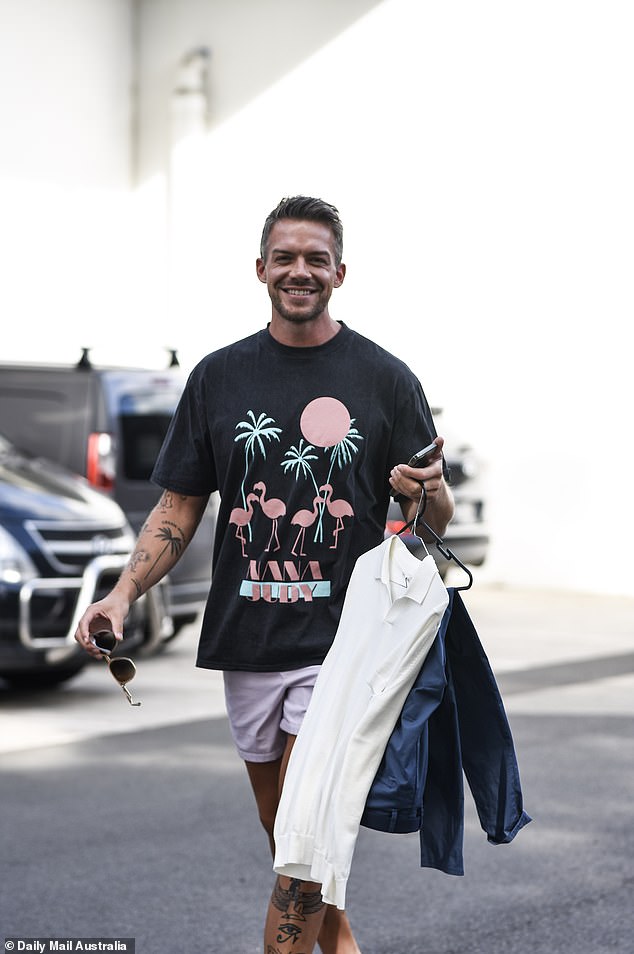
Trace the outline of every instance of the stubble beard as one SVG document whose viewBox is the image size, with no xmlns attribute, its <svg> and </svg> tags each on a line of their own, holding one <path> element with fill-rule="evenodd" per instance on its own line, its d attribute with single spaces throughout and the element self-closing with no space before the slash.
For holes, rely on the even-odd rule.
<svg viewBox="0 0 634 954">
<path fill-rule="evenodd" d="M 324 301 L 323 296 L 319 295 L 313 307 L 308 311 L 296 311 L 287 307 L 282 301 L 280 296 L 276 291 L 272 290 L 270 296 L 275 311 L 284 319 L 292 323 L 298 324 L 302 324 L 310 322 L 318 318 L 325 310 L 327 306 L 327 301 Z"/>
</svg>

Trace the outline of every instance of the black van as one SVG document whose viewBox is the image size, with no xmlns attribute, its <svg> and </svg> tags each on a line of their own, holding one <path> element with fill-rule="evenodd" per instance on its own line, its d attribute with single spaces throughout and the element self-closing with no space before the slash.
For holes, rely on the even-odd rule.
<svg viewBox="0 0 634 954">
<path fill-rule="evenodd" d="M 88 350 L 84 349 L 80 359 L 75 366 L 0 364 L 0 431 L 20 449 L 52 460 L 85 477 L 93 487 L 110 496 L 120 505 L 136 534 L 162 492 L 149 479 L 157 455 L 186 380 L 186 375 L 173 352 L 171 365 L 162 371 L 137 368 L 97 367 L 91 362 Z M 167 580 L 166 594 L 175 632 L 186 623 L 194 621 L 204 605 L 210 584 L 212 551 L 217 507 L 217 499 L 212 495 L 207 511 L 192 541 Z"/>
</svg>

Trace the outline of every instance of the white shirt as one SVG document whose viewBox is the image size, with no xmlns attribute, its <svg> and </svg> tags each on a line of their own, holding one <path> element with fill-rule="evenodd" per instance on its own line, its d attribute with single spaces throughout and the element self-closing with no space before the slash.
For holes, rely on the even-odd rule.
<svg viewBox="0 0 634 954">
<path fill-rule="evenodd" d="M 359 558 L 352 573 L 335 639 L 320 671 L 306 715 L 291 754 L 274 828 L 275 851 L 274 870 L 279 874 L 321 884 L 323 901 L 345 908 L 345 892 L 361 818 L 369 790 L 406 697 L 435 638 L 449 600 L 432 556 L 420 560 L 413 556 L 399 537 L 393 536 Z"/>
</svg>

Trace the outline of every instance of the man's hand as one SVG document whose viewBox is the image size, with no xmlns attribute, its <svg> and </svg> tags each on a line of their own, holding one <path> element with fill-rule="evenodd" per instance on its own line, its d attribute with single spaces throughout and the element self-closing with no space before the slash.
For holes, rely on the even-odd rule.
<svg viewBox="0 0 634 954">
<path fill-rule="evenodd" d="M 407 523 L 414 518 L 422 493 L 422 484 L 424 486 L 427 499 L 424 519 L 439 536 L 443 535 L 454 513 L 454 505 L 453 496 L 444 478 L 443 471 L 442 449 L 444 445 L 444 438 L 439 436 L 434 439 L 437 446 L 437 453 L 425 467 L 415 468 L 405 464 L 397 464 L 392 470 L 389 481 L 394 493 L 400 495 L 400 505 Z"/>
<path fill-rule="evenodd" d="M 129 611 L 130 602 L 115 589 L 103 599 L 89 606 L 81 618 L 75 634 L 75 639 L 86 652 L 98 658 L 102 655 L 92 641 L 91 636 L 102 629 L 112 630 L 117 640 L 123 640 L 123 623 Z"/>
<path fill-rule="evenodd" d="M 421 485 L 424 485 L 428 500 L 438 494 L 444 481 L 442 462 L 442 450 L 444 443 L 444 438 L 439 436 L 434 441 L 437 447 L 437 451 L 426 466 L 417 468 L 411 467 L 407 464 L 398 464 L 393 468 L 389 480 L 394 492 L 418 503 L 421 496 Z"/>
</svg>

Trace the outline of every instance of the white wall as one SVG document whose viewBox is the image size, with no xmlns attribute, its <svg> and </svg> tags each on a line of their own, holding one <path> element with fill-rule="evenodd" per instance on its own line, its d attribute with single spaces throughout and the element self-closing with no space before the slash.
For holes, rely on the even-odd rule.
<svg viewBox="0 0 634 954">
<path fill-rule="evenodd" d="M 0 151 L 0 251 L 4 267 L 0 293 L 0 314 L 6 317 L 0 359 L 69 361 L 83 344 L 93 346 L 96 358 L 153 363 L 164 360 L 164 347 L 182 344 L 182 330 L 169 327 L 172 294 L 181 305 L 180 285 L 187 291 L 189 262 L 187 213 L 179 199 L 177 178 L 169 176 L 174 141 L 172 91 L 181 77 L 178 64 L 191 48 L 205 44 L 211 47 L 209 120 L 216 123 L 380 0 L 137 0 L 0 0 L 0 125 L 3 147 Z"/>
<path fill-rule="evenodd" d="M 116 301 L 125 262 L 120 223 L 129 217 L 131 102 L 131 9 L 129 0 L 0 0 L 0 259 L 2 266 L 0 309 L 3 330 L 0 358 L 76 358 L 79 344 L 90 343 L 93 325 L 106 319 Z"/>
<path fill-rule="evenodd" d="M 172 154 L 178 242 L 172 257 L 172 286 L 163 298 L 186 363 L 228 340 L 263 326 L 268 306 L 253 270 L 262 220 L 282 195 L 303 192 L 321 195 L 339 205 L 345 224 L 348 277 L 334 300 L 334 314 L 406 357 L 422 378 L 432 402 L 444 404 L 455 428 L 469 434 L 488 462 L 493 537 L 491 559 L 479 578 L 634 594 L 630 548 L 634 516 L 626 485 L 631 471 L 629 349 L 624 333 L 633 310 L 631 285 L 634 145 L 630 114 L 634 75 L 629 46 L 634 16 L 630 3 L 559 0 L 437 4 L 406 0 L 387 0 L 213 129 L 208 138 L 194 135 Z"/>
<path fill-rule="evenodd" d="M 212 125 L 222 122 L 282 77 L 382 0 L 137 0 L 139 23 L 140 105 L 139 121 L 140 129 L 138 172 L 144 180 L 164 170 L 170 141 L 170 98 L 179 76 L 178 64 L 188 52 L 202 46 L 211 50 L 207 85 L 210 92 L 208 118 Z M 337 72 L 348 71 L 348 64 L 341 63 Z"/>
<path fill-rule="evenodd" d="M 0 5 L 0 116 L 3 130 L 0 169 L 1 175 L 75 187 L 120 188 L 129 186 L 129 156 L 131 57 L 131 13 L 129 0 L 1 0 Z"/>
<path fill-rule="evenodd" d="M 74 317 L 83 290 L 91 342 L 115 356 L 153 360 L 163 344 L 178 346 L 187 365 L 220 344 L 264 325 L 268 311 L 264 288 L 255 280 L 254 263 L 262 220 L 282 195 L 303 192 L 321 195 L 338 205 L 345 223 L 348 277 L 333 301 L 333 313 L 410 360 L 433 402 L 445 405 L 456 428 L 471 436 L 488 461 L 493 537 L 491 560 L 478 578 L 634 594 L 630 552 L 634 516 L 627 488 L 632 467 L 630 349 L 625 333 L 633 312 L 631 285 L 634 145 L 630 115 L 634 67 L 630 51 L 634 12 L 626 0 L 536 0 L 532 4 L 493 0 L 436 4 L 411 0 L 385 0 L 285 73 L 270 74 L 254 99 L 249 83 L 231 92 L 242 72 L 259 82 L 263 62 L 279 60 L 279 51 L 309 34 L 314 22 L 288 22 L 288 6 L 267 5 L 270 16 L 257 21 L 258 55 L 220 16 L 227 3 L 141 1 L 140 88 L 143 119 L 138 154 L 139 183 L 129 205 L 122 207 L 113 153 L 110 189 L 92 192 L 88 207 L 99 213 L 81 216 L 81 202 L 68 223 L 55 221 L 56 199 L 40 182 L 28 194 L 48 204 L 44 236 L 13 214 L 12 264 L 21 282 L 11 279 L 20 345 L 28 328 L 30 349 L 43 344 L 49 331 L 37 303 L 49 298 Z M 194 116 L 188 138 L 169 144 L 169 71 L 190 48 L 202 43 L 212 47 L 211 133 Z M 63 9 L 89 11 L 120 38 L 128 12 L 124 4 L 63 0 Z M 106 95 L 103 133 L 122 97 Z M 27 0 L 17 10 L 47 6 Z M 65 236 L 60 248 L 52 248 L 59 230 Z M 77 339 L 70 317 L 64 327 Z"/>
<path fill-rule="evenodd" d="M 140 293 L 138 301 L 142 324 L 135 319 L 126 328 L 128 344 L 145 357 L 156 355 L 161 360 L 161 346 L 177 346 L 185 361 L 192 361 L 218 338 L 209 326 L 217 324 L 224 299 L 210 262 L 218 242 L 223 249 L 222 268 L 229 249 L 224 243 L 225 229 L 238 228 L 242 241 L 231 261 L 248 269 L 243 285 L 250 284 L 257 237 L 252 231 L 251 218 L 245 232 L 243 214 L 255 216 L 258 226 L 269 201 L 258 188 L 254 204 L 250 198 L 253 182 L 245 183 L 240 172 L 242 157 L 234 155 L 234 147 L 255 163 L 255 174 L 267 176 L 273 157 L 268 139 L 249 134 L 251 106 L 270 90 L 274 112 L 270 133 L 278 123 L 280 146 L 298 123 L 313 125 L 318 104 L 312 89 L 299 114 L 285 117 L 278 99 L 280 85 L 309 56 L 316 55 L 344 30 L 353 33 L 358 18 L 381 3 L 376 0 L 137 0 L 139 108 L 138 115 L 136 219 L 147 224 L 135 262 Z M 181 64 L 191 51 L 202 48 L 210 51 L 206 74 L 197 81 Z M 323 82 L 323 97 L 330 97 L 333 82 L 338 83 L 355 65 L 343 60 Z M 233 129 L 236 114 L 241 142 L 224 150 L 221 133 L 226 122 Z M 178 97 L 174 92 L 185 84 L 202 89 L 202 96 Z M 217 193 L 231 206 L 236 194 L 238 218 L 216 202 Z M 201 324 L 209 333 L 199 343 Z M 183 127 L 190 131 L 187 141 L 181 140 Z M 258 315 L 262 315 L 262 296 L 257 299 Z"/>
</svg>

